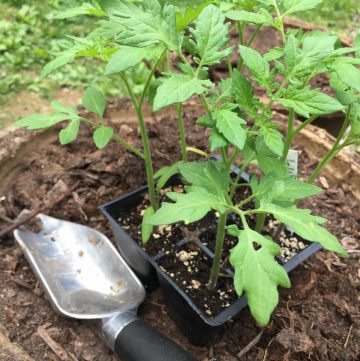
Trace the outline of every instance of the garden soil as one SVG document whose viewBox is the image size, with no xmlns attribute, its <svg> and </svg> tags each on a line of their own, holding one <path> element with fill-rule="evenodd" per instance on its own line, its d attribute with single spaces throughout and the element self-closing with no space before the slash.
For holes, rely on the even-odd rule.
<svg viewBox="0 0 360 361">
<path fill-rule="evenodd" d="M 323 194 L 306 201 L 303 205 L 312 208 L 314 213 L 325 217 L 329 220 L 326 226 L 349 249 L 349 257 L 341 258 L 329 252 L 321 252 L 291 273 L 292 289 L 280 289 L 280 301 L 268 326 L 262 329 L 257 326 L 247 309 L 243 310 L 235 319 L 226 324 L 222 333 L 207 347 L 198 348 L 191 345 L 179 331 L 169 316 L 160 289 L 148 296 L 140 310 L 140 316 L 174 340 L 202 361 L 226 361 L 247 360 L 251 361 L 308 360 L 322 361 L 349 360 L 354 361 L 360 359 L 360 208 L 346 180 L 339 182 L 322 176 L 318 183 L 326 189 Z M 112 235 L 108 223 L 98 209 L 98 205 L 118 197 L 144 184 L 146 180 L 144 168 L 141 161 L 113 142 L 105 150 L 97 150 L 92 142 L 90 129 L 82 127 L 78 141 L 67 146 L 60 146 L 55 136 L 50 135 L 47 141 L 40 141 L 27 151 L 12 169 L 11 174 L 1 192 L 0 217 L 0 229 L 5 228 L 11 219 L 15 219 L 24 208 L 33 209 L 53 199 L 79 181 L 80 185 L 72 194 L 50 211 L 50 215 L 90 226 L 98 229 L 112 239 Z M 7 339 L 18 344 L 36 361 L 114 361 L 118 359 L 102 342 L 86 324 L 80 321 L 63 318 L 52 310 L 28 264 L 14 243 L 13 235 L 9 234 L 0 240 L 0 323 L 7 329 Z M 178 159 L 180 154 L 174 116 L 172 110 L 157 115 L 147 114 L 147 120 L 156 169 Z M 105 118 L 133 145 L 140 146 L 139 131 L 133 120 L 133 112 L 126 100 L 110 104 Z M 188 144 L 206 150 L 207 139 L 202 129 L 194 125 L 198 114 L 197 105 L 189 105 L 185 118 Z M 316 159 L 303 148 L 296 147 L 300 153 L 300 178 L 304 179 L 316 165 Z M 7 147 L 11 153 L 11 142 L 5 139 L 0 142 L 0 148 Z M 20 136 L 25 133 L 20 130 L 16 132 Z"/>
</svg>

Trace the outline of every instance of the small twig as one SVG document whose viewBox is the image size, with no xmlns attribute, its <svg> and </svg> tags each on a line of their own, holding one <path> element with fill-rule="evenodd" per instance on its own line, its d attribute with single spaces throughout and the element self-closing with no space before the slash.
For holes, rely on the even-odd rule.
<svg viewBox="0 0 360 361">
<path fill-rule="evenodd" d="M 77 182 L 65 192 L 54 199 L 53 200 L 34 210 L 20 220 L 15 222 L 0 232 L 0 238 L 1 238 L 9 233 L 13 231 L 22 225 L 28 222 L 38 215 L 40 213 L 42 213 L 51 209 L 56 205 L 62 201 L 72 193 L 78 186 L 80 182 Z"/>
<path fill-rule="evenodd" d="M 252 349 L 260 340 L 264 332 L 265 328 L 263 328 L 255 338 L 244 348 L 237 354 L 237 357 L 240 358 L 242 357 Z"/>
<path fill-rule="evenodd" d="M 351 325 L 348 332 L 344 345 L 344 348 L 347 348 L 350 338 L 353 327 L 353 324 L 351 324 Z"/>
<path fill-rule="evenodd" d="M 26 282 L 16 278 L 14 278 L 12 279 L 15 284 L 26 289 L 33 291 L 33 287 L 29 284 Z"/>
<path fill-rule="evenodd" d="M 0 214 L 0 220 L 1 220 L 7 223 L 13 224 L 15 221 L 11 219 L 5 215 L 4 214 Z"/>
<path fill-rule="evenodd" d="M 59 344 L 52 339 L 46 329 L 46 325 L 44 325 L 38 327 L 37 332 L 38 334 L 41 338 L 51 349 L 59 358 L 62 361 L 78 361 L 78 360 L 74 355 L 69 352 L 65 351 Z"/>
</svg>

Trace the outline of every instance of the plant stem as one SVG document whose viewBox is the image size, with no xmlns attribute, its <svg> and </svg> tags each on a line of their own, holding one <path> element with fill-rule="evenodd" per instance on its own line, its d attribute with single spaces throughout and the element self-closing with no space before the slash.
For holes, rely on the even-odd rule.
<svg viewBox="0 0 360 361">
<path fill-rule="evenodd" d="M 238 173 L 236 178 L 231 187 L 230 192 L 230 199 L 233 199 L 234 196 L 236 191 L 237 186 L 240 180 L 242 174 L 245 170 L 246 168 L 249 164 L 251 160 L 244 162 Z"/>
<path fill-rule="evenodd" d="M 248 41 L 246 45 L 248 46 L 246 47 L 250 47 L 254 40 L 257 35 L 261 29 L 262 27 L 262 25 L 258 25 L 252 34 Z"/>
<path fill-rule="evenodd" d="M 349 125 L 350 120 L 351 106 L 348 106 L 348 107 L 345 120 L 336 141 L 333 146 L 326 155 L 309 177 L 307 181 L 309 184 L 313 183 L 319 174 L 339 152 L 343 147 L 344 146 L 340 146 L 340 143 L 344 135 L 346 130 Z"/>
<path fill-rule="evenodd" d="M 182 159 L 185 162 L 187 162 L 187 148 L 185 132 L 183 117 L 182 110 L 182 105 L 183 104 L 180 103 L 176 104 L 176 108 L 178 124 L 181 147 Z"/>
<path fill-rule="evenodd" d="M 139 126 L 144 149 L 144 158 L 147 180 L 149 191 L 149 196 L 150 204 L 155 211 L 157 209 L 156 190 L 155 192 L 154 176 L 150 145 L 147 131 L 145 121 L 143 116 L 142 109 L 141 105 L 144 99 L 146 91 L 145 87 L 139 102 L 137 102 L 136 98 L 132 90 L 125 74 L 121 72 L 121 76 L 123 80 L 131 98 L 136 111 Z M 149 85 L 150 81 L 149 79 L 146 84 Z"/>
<path fill-rule="evenodd" d="M 209 283 L 209 288 L 213 290 L 216 286 L 219 276 L 220 268 L 221 264 L 221 260 L 223 249 L 225 234 L 226 225 L 227 217 L 227 213 L 223 213 L 225 214 L 221 214 L 219 220 L 217 230 L 215 250 L 215 255 L 211 271 Z"/>
<path fill-rule="evenodd" d="M 284 26 L 282 18 L 284 17 L 281 14 L 276 0 L 273 0 L 273 3 L 278 17 L 281 22 L 281 26 L 279 27 L 279 31 L 280 31 L 283 44 L 286 45 L 286 38 Z"/>
<path fill-rule="evenodd" d="M 265 221 L 266 217 L 266 213 L 257 213 L 256 216 L 256 222 L 255 231 L 259 233 L 261 233 L 264 226 Z"/>
<path fill-rule="evenodd" d="M 289 118 L 288 122 L 287 133 L 282 157 L 282 161 L 285 161 L 286 159 L 292 143 L 293 138 L 294 120 L 294 109 L 291 108 L 289 111 Z"/>
</svg>

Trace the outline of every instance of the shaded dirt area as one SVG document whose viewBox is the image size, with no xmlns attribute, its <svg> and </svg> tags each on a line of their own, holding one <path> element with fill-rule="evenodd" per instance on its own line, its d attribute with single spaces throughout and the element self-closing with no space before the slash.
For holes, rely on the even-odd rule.
<svg viewBox="0 0 360 361">
<path fill-rule="evenodd" d="M 325 189 L 324 193 L 307 201 L 304 205 L 312 208 L 315 213 L 329 219 L 327 226 L 349 250 L 349 258 L 339 258 L 333 254 L 325 252 L 320 253 L 291 273 L 292 289 L 281 291 L 280 302 L 268 326 L 263 331 L 257 326 L 246 309 L 224 327 L 224 331 L 208 347 L 200 348 L 192 346 L 178 330 L 166 311 L 161 292 L 157 290 L 148 296 L 140 311 L 140 315 L 191 352 L 201 361 L 322 360 L 358 360 L 360 356 L 360 238 L 360 209 L 351 192 L 351 186 L 345 181 L 338 182 L 322 177 L 319 181 Z M 97 228 L 112 239 L 109 227 L 97 206 L 132 190 L 145 183 L 145 172 L 141 161 L 113 142 L 104 150 L 97 150 L 91 140 L 91 132 L 84 126 L 77 142 L 62 148 L 55 137 L 48 137 L 46 142 L 41 140 L 23 154 L 20 163 L 15 167 L 10 167 L 12 173 L 0 195 L 0 229 L 4 228 L 9 220 L 16 218 L 22 209 L 35 207 L 54 198 L 79 180 L 81 184 L 73 194 L 51 211 L 51 215 Z M 44 332 L 64 350 L 63 360 L 94 361 L 113 361 L 118 360 L 103 344 L 89 327 L 82 322 L 63 318 L 55 313 L 46 299 L 26 261 L 15 246 L 12 234 L 0 240 L 0 323 L 7 327 L 9 340 L 20 344 L 35 361 L 55 361 L 59 359 L 44 340 Z M 160 115 L 147 117 L 156 169 L 180 158 L 180 151 L 177 140 L 176 120 L 171 111 Z M 121 101 L 109 105 L 106 118 L 112 122 L 120 134 L 135 145 L 139 145 L 139 131 L 133 121 L 134 117 L 127 101 Z M 202 130 L 194 125 L 198 112 L 194 104 L 185 116 L 188 144 L 206 150 L 207 139 Z M 298 148 L 300 152 L 300 177 L 307 176 L 317 164 L 306 150 Z M 256 41 L 256 46 L 263 49 L 272 46 L 276 36 L 273 32 L 260 35 Z M 262 332 L 261 337 L 246 354 L 243 350 Z M 11 153 L 10 141 L 4 140 L 0 147 Z M 217 79 L 225 75 L 227 71 L 220 69 L 212 76 Z"/>
<path fill-rule="evenodd" d="M 251 342 L 261 330 L 256 325 L 247 310 L 241 312 L 237 318 L 226 325 L 222 334 L 207 348 L 192 347 L 179 332 L 167 313 L 161 294 L 158 290 L 148 296 L 140 312 L 143 317 L 181 344 L 201 360 L 318 360 L 357 360 L 360 354 L 360 328 L 359 291 L 360 287 L 359 238 L 360 215 L 358 205 L 353 199 L 347 182 L 336 184 L 323 177 L 322 181 L 327 188 L 324 194 L 310 200 L 307 205 L 312 207 L 315 213 L 329 218 L 328 227 L 350 250 L 350 256 L 343 260 L 330 253 L 320 253 L 291 274 L 293 286 L 292 290 L 281 290 L 281 299 L 270 324 L 265 330 L 259 342 L 244 357 L 238 357 L 240 351 Z M 52 210 L 51 215 L 92 226 L 111 236 L 107 223 L 96 207 L 100 204 L 117 197 L 145 183 L 145 174 L 141 161 L 114 143 L 104 150 L 97 150 L 91 141 L 89 128 L 82 128 L 79 140 L 71 145 L 61 148 L 56 140 L 43 149 L 39 146 L 25 156 L 18 167 L 13 172 L 13 178 L 2 195 L 1 210 L 4 219 L 9 218 L 14 219 L 23 208 L 32 208 L 53 198 L 75 182 L 80 180 L 80 186 L 68 199 Z M 80 322 L 63 318 L 52 311 L 27 263 L 14 246 L 13 238 L 11 235 L 1 241 L 0 249 L 1 261 L 0 284 L 0 320 L 10 332 L 9 338 L 18 343 L 37 361 L 59 360 L 39 336 L 38 327 L 45 325 L 48 333 L 63 349 L 80 361 L 108 361 L 116 359 L 88 327 Z M 178 158 L 180 153 L 174 128 L 175 118 L 167 114 L 149 123 L 151 141 L 156 160 L 156 169 Z M 193 125 L 197 115 L 190 111 L 185 119 L 189 144 L 205 149 L 206 140 L 201 129 Z M 130 123 L 125 125 L 118 117 L 114 104 L 109 114 L 120 133 L 134 144 L 138 144 L 138 128 Z M 301 149 L 301 176 L 308 174 L 315 165 L 307 151 Z M 119 102 L 119 108 L 124 108 L 124 102 Z M 1 227 L 7 223 L 2 221 Z"/>
</svg>

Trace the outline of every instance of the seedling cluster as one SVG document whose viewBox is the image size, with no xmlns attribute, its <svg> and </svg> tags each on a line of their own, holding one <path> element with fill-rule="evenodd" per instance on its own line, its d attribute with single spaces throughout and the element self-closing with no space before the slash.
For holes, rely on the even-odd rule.
<svg viewBox="0 0 360 361">
<path fill-rule="evenodd" d="M 286 270 L 275 260 L 282 250 L 274 238 L 263 234 L 265 219 L 269 216 L 289 227 L 299 236 L 308 242 L 319 242 L 326 249 L 346 256 L 346 251 L 334 236 L 322 226 L 327 220 L 297 206 L 300 200 L 320 193 L 322 189 L 312 184 L 320 172 L 343 148 L 360 142 L 360 72 L 357 66 L 360 62 L 360 35 L 354 48 L 343 48 L 336 34 L 317 31 L 305 33 L 299 30 L 285 30 L 283 17 L 316 7 L 322 0 L 283 0 L 207 1 L 196 7 L 183 9 L 161 0 L 147 0 L 135 2 L 127 0 L 99 0 L 59 13 L 59 19 L 82 15 L 94 15 L 97 28 L 85 38 L 70 37 L 63 51 L 55 54 L 56 58 L 45 67 L 42 78 L 78 57 L 97 57 L 107 63 L 105 76 L 118 77 L 126 86 L 137 115 L 143 146 L 142 150 L 136 149 L 109 126 L 103 116 L 106 105 L 103 95 L 92 86 L 84 92 L 83 107 L 98 116 L 98 122 L 79 116 L 77 109 L 53 101 L 51 114 L 35 114 L 18 121 L 16 125 L 30 129 L 46 128 L 65 121 L 69 123 L 59 134 L 61 144 L 68 144 L 76 139 L 80 124 L 85 123 L 95 128 L 93 135 L 96 146 L 102 149 L 113 139 L 144 160 L 149 190 L 149 205 L 144 213 L 142 227 L 142 239 L 146 244 L 155 226 L 180 222 L 187 224 L 200 220 L 213 210 L 220 213 L 217 228 L 215 256 L 209 280 L 209 288 L 216 287 L 219 275 L 225 236 L 226 232 L 238 238 L 238 243 L 231 251 L 230 262 L 235 272 L 234 285 L 238 295 L 246 294 L 251 312 L 259 324 L 266 325 L 278 301 L 278 286 L 291 287 Z M 339 135 L 333 146 L 305 182 L 290 174 L 286 159 L 294 140 L 301 131 L 320 116 L 343 111 L 345 120 Z M 182 151 L 181 160 L 154 173 L 151 151 L 142 107 L 147 99 L 155 112 L 166 107 L 175 106 L 178 119 L 179 140 Z M 208 154 L 187 145 L 183 117 L 183 104 L 194 95 L 198 96 L 205 113 L 196 123 L 210 130 L 209 149 L 221 153 L 221 160 L 211 160 Z M 263 27 L 272 27 L 279 31 L 281 43 L 262 55 L 251 46 Z M 139 97 L 133 92 L 128 77 L 128 70 L 145 63 L 148 68 L 148 78 Z M 171 177 L 180 174 L 185 186 L 183 193 L 171 192 L 166 195 L 171 201 L 160 204 L 160 191 Z M 288 120 L 285 138 L 280 132 L 271 110 L 273 103 L 281 104 L 288 112 Z M 225 61 L 228 66 L 228 77 L 216 84 L 210 79 L 209 69 Z M 313 78 L 322 74 L 329 76 L 333 97 L 311 86 Z M 241 175 L 250 165 L 257 164 L 261 171 L 261 176 L 252 175 L 248 184 L 241 183 Z M 234 202 L 234 195 L 242 187 L 251 187 L 251 195 L 239 203 Z M 210 159 L 199 162 L 189 162 L 187 157 L 189 150 L 199 153 Z M 238 43 L 230 45 L 229 34 L 238 31 Z M 240 221 L 241 227 L 231 222 L 229 214 L 236 215 Z M 268 100 L 255 96 L 255 90 L 260 88 Z M 256 226 L 251 228 L 249 217 L 256 217 Z M 234 176 L 232 164 L 240 169 L 239 175 Z M 296 125 L 295 118 L 303 118 L 303 123 Z"/>
</svg>

